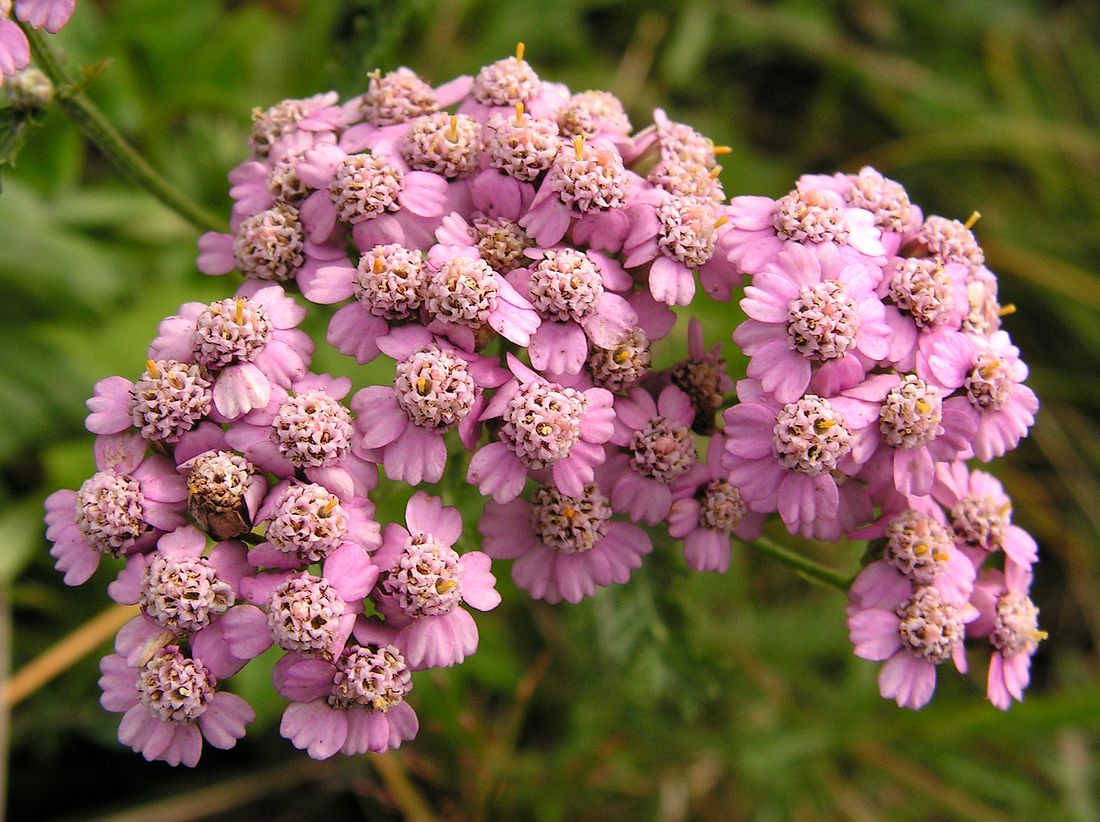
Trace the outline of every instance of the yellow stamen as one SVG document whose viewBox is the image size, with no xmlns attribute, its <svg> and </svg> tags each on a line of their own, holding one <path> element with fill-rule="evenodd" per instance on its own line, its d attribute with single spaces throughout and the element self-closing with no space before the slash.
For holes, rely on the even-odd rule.
<svg viewBox="0 0 1100 822">
<path fill-rule="evenodd" d="M 159 377 L 159 371 L 155 361 L 151 359 L 147 359 L 146 363 L 147 365 L 147 370 L 151 378 L 155 379 Z"/>
<path fill-rule="evenodd" d="M 457 582 L 454 580 L 445 580 L 437 583 L 436 588 L 438 593 L 443 594 L 457 587 Z"/>
<path fill-rule="evenodd" d="M 379 275 L 383 272 L 383 262 L 381 258 L 376 255 L 373 259 L 372 270 L 374 274 Z"/>
<path fill-rule="evenodd" d="M 983 378 L 990 379 L 995 374 L 1000 365 L 999 360 L 994 360 L 993 362 L 981 368 L 980 373 Z"/>
<path fill-rule="evenodd" d="M 823 433 L 832 428 L 835 424 L 835 420 L 822 419 L 814 423 L 814 428 L 817 433 Z"/>
<path fill-rule="evenodd" d="M 424 377 L 419 377 L 416 382 L 416 388 L 418 395 L 425 396 L 430 392 L 430 384 L 428 379 Z"/>
<path fill-rule="evenodd" d="M 722 171 L 722 165 L 716 165 L 711 171 L 709 175 L 711 179 L 717 179 Z"/>
<path fill-rule="evenodd" d="M 235 321 L 238 325 L 243 324 L 243 310 L 245 302 L 245 298 L 237 298 L 235 302 Z"/>
<path fill-rule="evenodd" d="M 620 349 L 613 354 L 613 359 L 615 362 L 620 364 L 628 360 L 630 356 L 629 352 L 625 349 Z"/>
<path fill-rule="evenodd" d="M 916 556 L 923 556 L 928 553 L 929 547 L 924 543 L 918 543 L 914 546 L 913 551 Z"/>
<path fill-rule="evenodd" d="M 713 151 L 714 155 L 723 155 L 732 153 L 732 148 L 729 146 L 721 145 L 719 146 L 714 146 Z"/>
<path fill-rule="evenodd" d="M 524 106 L 523 102 L 517 102 L 515 108 L 515 123 L 518 127 L 522 125 L 522 119 L 524 112 Z"/>
<path fill-rule="evenodd" d="M 336 508 L 340 502 L 339 498 L 333 497 L 323 508 L 321 512 L 321 516 L 329 516 Z"/>
<path fill-rule="evenodd" d="M 583 153 L 585 141 L 585 135 L 578 135 L 573 138 L 573 143 L 576 159 L 580 161 L 583 157 Z"/>
<path fill-rule="evenodd" d="M 575 516 L 575 512 L 573 508 L 569 506 L 563 507 L 563 514 L 568 521 L 572 522 Z"/>
<path fill-rule="evenodd" d="M 968 229 L 972 229 L 981 217 L 980 212 L 974 210 L 964 225 Z"/>
<path fill-rule="evenodd" d="M 937 552 L 933 554 L 933 558 L 936 562 L 940 563 L 944 563 L 948 561 L 949 557 L 947 553 L 941 552 Z"/>
<path fill-rule="evenodd" d="M 915 405 L 918 411 L 923 414 L 928 414 L 932 409 L 931 405 L 925 398 L 918 398 L 915 403 Z"/>
<path fill-rule="evenodd" d="M 449 140 L 453 142 L 457 141 L 458 134 L 457 129 L 457 115 L 450 115 L 450 126 L 447 135 Z"/>
<path fill-rule="evenodd" d="M 1041 641 L 1046 640 L 1049 636 L 1048 632 L 1043 630 L 1038 630 L 1031 632 L 1031 638 L 1037 641 Z"/>
<path fill-rule="evenodd" d="M 525 42 L 518 42 L 516 48 L 515 53 L 515 57 L 517 61 L 524 61 L 525 46 Z"/>
<path fill-rule="evenodd" d="M 1008 316 L 1013 314 L 1017 312 L 1017 307 L 1013 304 L 1008 304 L 1001 307 L 998 311 L 998 316 L 1003 317 Z"/>
<path fill-rule="evenodd" d="M 713 228 L 717 229 L 729 222 L 729 217 L 723 216 L 713 223 Z"/>
</svg>

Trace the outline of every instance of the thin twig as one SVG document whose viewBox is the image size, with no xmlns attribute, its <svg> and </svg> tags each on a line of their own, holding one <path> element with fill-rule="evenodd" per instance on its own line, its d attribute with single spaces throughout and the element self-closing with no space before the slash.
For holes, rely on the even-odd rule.
<svg viewBox="0 0 1100 822">
<path fill-rule="evenodd" d="M 383 754 L 367 754 L 375 770 L 384 783 L 394 803 L 401 810 L 406 822 L 436 822 L 436 816 L 409 777 L 400 759 L 400 754 L 394 750 Z"/>
<path fill-rule="evenodd" d="M 9 708 L 17 704 L 104 643 L 127 622 L 139 613 L 137 606 L 125 606 L 116 604 L 109 607 L 62 639 L 25 665 L 6 682 L 0 684 L 0 707 Z"/>
<path fill-rule="evenodd" d="M 765 537 L 761 537 L 747 544 L 749 544 L 774 559 L 794 569 L 807 579 L 833 587 L 845 592 L 849 589 L 852 581 L 851 577 L 839 571 L 827 567 Z"/>
</svg>

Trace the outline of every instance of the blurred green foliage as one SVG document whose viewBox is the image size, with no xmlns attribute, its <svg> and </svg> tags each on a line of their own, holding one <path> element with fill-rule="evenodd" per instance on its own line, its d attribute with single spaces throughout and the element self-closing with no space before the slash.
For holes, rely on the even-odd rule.
<svg viewBox="0 0 1100 822">
<path fill-rule="evenodd" d="M 932 707 L 914 715 L 878 698 L 874 666 L 850 655 L 840 594 L 816 588 L 742 547 L 726 576 L 688 574 L 672 549 L 657 553 L 630 585 L 604 592 L 580 606 L 552 608 L 520 596 L 499 566 L 504 606 L 479 620 L 482 648 L 460 668 L 417 675 L 413 701 L 424 723 L 420 738 L 394 756 L 439 815 L 459 819 L 1098 819 L 1100 515 L 1100 232 L 1100 8 L 1088 0 L 962 0 L 949 4 L 874 0 L 500 1 L 82 0 L 60 40 L 75 67 L 106 61 L 87 90 L 106 113 L 171 181 L 206 206 L 228 215 L 226 172 L 243 158 L 251 108 L 332 88 L 349 95 L 362 89 L 367 71 L 406 64 L 437 83 L 511 53 L 520 39 L 539 73 L 576 89 L 607 88 L 620 95 L 638 124 L 658 105 L 733 149 L 722 173 L 727 193 L 781 195 L 802 171 L 854 170 L 866 162 L 903 183 L 925 211 L 959 218 L 981 210 L 977 234 L 1002 282 L 1002 302 L 1020 306 L 1006 324 L 1029 364 L 1044 405 L 1030 440 L 996 468 L 1015 500 L 1015 521 L 1036 534 L 1043 548 L 1035 594 L 1051 637 L 1039 651 L 1027 700 L 1003 715 L 981 700 L 981 674 L 965 682 L 944 670 Z M 136 376 L 158 321 L 186 300 L 213 300 L 234 286 L 196 273 L 193 230 L 119 176 L 56 112 L 49 112 L 3 180 L 0 202 L 0 320 L 0 573 L 14 619 L 13 663 L 16 668 L 102 608 L 115 567 L 104 567 L 83 589 L 67 590 L 51 567 L 39 521 L 41 500 L 56 487 L 75 487 L 94 470 L 82 405 L 97 380 L 112 373 Z M 276 734 L 281 704 L 261 659 L 236 683 L 260 714 L 248 738 L 229 754 L 208 749 L 193 773 L 147 764 L 114 742 L 118 718 L 99 709 L 95 658 L 88 658 L 15 708 L 7 805 L 12 818 L 89 818 L 111 811 L 129 819 L 336 819 L 401 815 L 367 758 L 312 766 Z M 709 342 L 728 341 L 737 307 L 701 304 Z M 861 548 L 807 544 L 801 549 L 836 568 L 855 569 Z M 376 375 L 329 355 L 316 366 L 367 381 Z M 480 504 L 469 491 L 451 491 L 472 527 Z M 382 519 L 398 517 L 403 496 L 378 500 Z M 657 353 L 664 363 L 678 358 L 672 343 Z"/>
</svg>

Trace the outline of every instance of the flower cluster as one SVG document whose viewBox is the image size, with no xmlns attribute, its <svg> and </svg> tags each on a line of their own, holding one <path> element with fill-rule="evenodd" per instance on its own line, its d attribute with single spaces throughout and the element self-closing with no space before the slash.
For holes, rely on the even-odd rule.
<svg viewBox="0 0 1100 822">
<path fill-rule="evenodd" d="M 76 0 L 0 0 L 0 84 L 11 78 L 15 78 L 30 64 L 31 50 L 26 34 L 11 17 L 13 13 L 19 21 L 35 29 L 43 29 L 54 35 L 68 23 L 74 11 Z M 42 78 L 36 71 L 32 77 Z"/>
<path fill-rule="evenodd" d="M 793 535 L 880 540 L 882 553 L 852 585 L 849 624 L 857 655 L 883 661 L 881 692 L 912 708 L 928 701 L 938 664 L 950 658 L 964 671 L 966 638 L 992 645 L 988 696 L 999 708 L 1020 697 L 1040 633 L 1028 593 L 1035 543 L 1010 521 L 1011 505 L 994 478 L 966 464 L 1002 455 L 1026 435 L 1037 407 L 1019 353 L 1001 328 L 996 283 L 967 224 L 921 215 L 899 184 L 866 167 L 855 175 L 805 176 L 782 198 L 724 197 L 717 158 L 727 150 L 659 111 L 637 132 L 616 97 L 541 80 L 518 48 L 516 55 L 434 88 L 407 68 L 371 75 L 365 92 L 342 103 L 331 93 L 254 110 L 250 158 L 229 174 L 234 205 L 229 232 L 202 236 L 197 266 L 206 274 L 244 276 L 234 295 L 208 304 L 188 303 L 162 322 L 139 378 L 107 377 L 88 402 L 99 471 L 77 491 L 58 491 L 47 500 L 48 535 L 66 583 L 83 584 L 106 554 L 126 560 L 109 594 L 140 609 L 102 665 L 103 706 L 124 713 L 119 738 L 149 758 L 194 765 L 203 741 L 226 749 L 242 736 L 252 710 L 219 684 L 275 645 L 274 687 L 288 702 L 281 733 L 316 758 L 397 747 L 417 733 L 417 716 L 406 700 L 416 671 L 459 664 L 478 647 L 475 611 L 499 604 L 490 560 L 510 560 L 514 582 L 536 599 L 576 603 L 605 586 L 626 583 L 661 535 L 682 541 L 686 564 L 698 571 L 727 571 L 733 538 L 756 540 L 773 512 Z M 708 295 L 727 302 L 737 293 L 746 318 L 732 333 L 750 363 L 735 393 L 719 345 L 707 350 L 698 320 L 689 322 L 687 356 L 666 370 L 652 371 L 651 346 L 671 334 L 675 307 L 693 303 L 697 280 Z M 476 529 L 483 551 L 456 549 L 475 534 L 458 511 L 422 489 L 410 494 L 403 524 L 376 521 L 376 488 L 440 483 L 468 481 L 487 499 Z M 310 311 L 328 315 L 326 341 L 360 365 L 384 357 L 393 379 L 371 386 L 310 371 L 315 342 L 298 327 Z"/>
</svg>

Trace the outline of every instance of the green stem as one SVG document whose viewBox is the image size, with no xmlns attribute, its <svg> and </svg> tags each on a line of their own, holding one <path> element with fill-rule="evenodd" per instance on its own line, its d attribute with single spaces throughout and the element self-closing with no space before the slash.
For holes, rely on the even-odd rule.
<svg viewBox="0 0 1100 822">
<path fill-rule="evenodd" d="M 845 592 L 850 588 L 852 578 L 836 570 L 822 565 L 800 554 L 765 537 L 761 537 L 747 544 L 749 544 L 778 561 L 797 571 L 803 576 L 818 583 L 834 587 Z"/>
<path fill-rule="evenodd" d="M 37 65 L 49 77 L 55 88 L 55 100 L 63 112 L 104 155 L 129 179 L 148 191 L 165 205 L 200 230 L 223 231 L 227 223 L 189 198 L 163 177 L 135 150 L 83 92 L 80 85 L 70 77 L 53 45 L 38 31 L 24 24 L 23 28 L 32 47 Z"/>
</svg>

